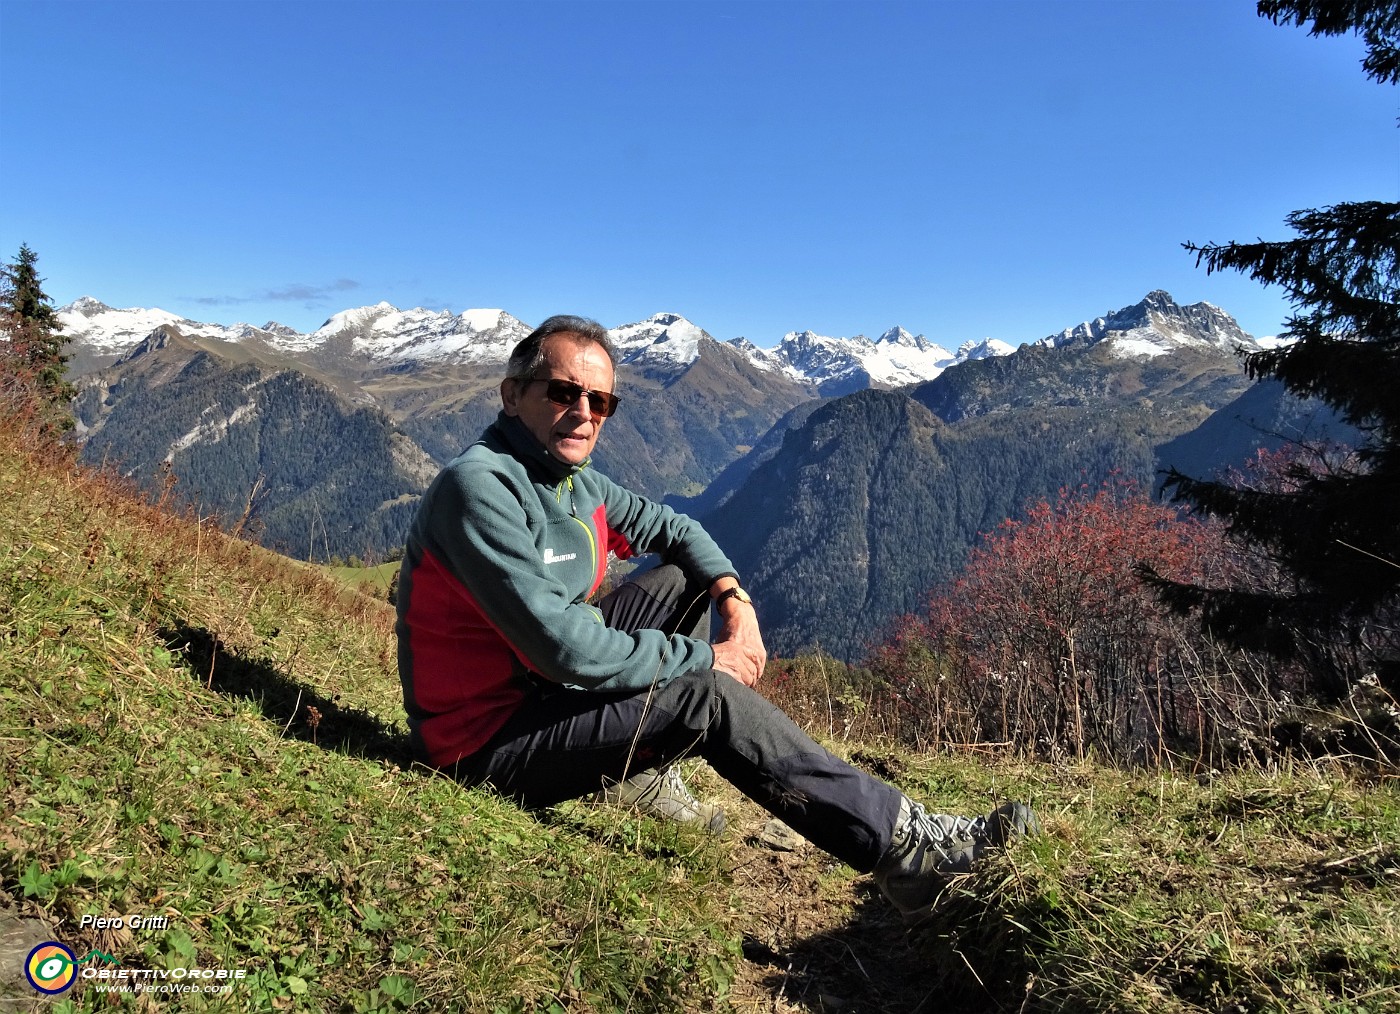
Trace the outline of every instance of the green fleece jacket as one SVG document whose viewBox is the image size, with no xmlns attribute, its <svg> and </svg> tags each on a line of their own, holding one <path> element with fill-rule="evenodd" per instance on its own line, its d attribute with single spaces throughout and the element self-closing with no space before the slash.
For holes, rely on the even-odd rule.
<svg viewBox="0 0 1400 1014">
<path fill-rule="evenodd" d="M 398 660 L 406 707 L 416 744 L 429 763 L 446 767 L 483 746 L 521 704 L 528 673 L 587 691 L 623 691 L 665 682 L 680 673 L 713 667 L 713 651 L 706 642 L 653 630 L 628 633 L 606 626 L 598 610 L 585 602 L 602 583 L 609 551 L 621 558 L 654 551 L 706 584 L 736 570 L 710 537 L 693 520 L 620 487 L 587 465 L 571 466 L 555 460 L 518 419 L 502 414 L 480 439 L 439 474 L 425 494 L 408 536 L 397 600 Z"/>
</svg>

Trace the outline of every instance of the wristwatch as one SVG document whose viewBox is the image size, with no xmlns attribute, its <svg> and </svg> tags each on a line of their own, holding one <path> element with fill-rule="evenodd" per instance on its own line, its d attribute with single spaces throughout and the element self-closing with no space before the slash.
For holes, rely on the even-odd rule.
<svg viewBox="0 0 1400 1014">
<path fill-rule="evenodd" d="M 738 584 L 725 590 L 716 597 L 713 604 L 717 606 L 732 597 L 737 599 L 741 602 L 747 604 L 752 605 L 752 598 Z"/>
</svg>

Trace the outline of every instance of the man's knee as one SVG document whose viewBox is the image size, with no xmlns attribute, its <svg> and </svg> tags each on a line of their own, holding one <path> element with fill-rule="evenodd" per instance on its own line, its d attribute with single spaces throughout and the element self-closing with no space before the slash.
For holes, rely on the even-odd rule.
<svg viewBox="0 0 1400 1014">
<path fill-rule="evenodd" d="M 723 674 L 709 669 L 702 669 L 680 674 L 673 678 L 657 693 L 656 706 L 680 718 L 686 726 L 698 732 L 706 731 L 715 723 L 723 708 L 723 681 L 734 682 Z"/>
<path fill-rule="evenodd" d="M 606 624 L 627 631 L 651 628 L 707 640 L 709 631 L 709 599 L 708 588 L 691 580 L 681 568 L 673 564 L 663 564 L 630 579 L 604 598 L 600 605 Z"/>
<path fill-rule="evenodd" d="M 658 601 L 678 603 L 685 597 L 689 580 L 684 570 L 675 564 L 661 564 L 629 579 L 623 587 L 630 585 L 646 593 Z"/>
<path fill-rule="evenodd" d="M 762 721 L 775 717 L 782 719 L 787 717 L 758 693 L 722 671 L 707 669 L 688 672 L 673 678 L 663 690 L 664 706 L 674 714 L 684 714 L 688 723 L 698 729 L 702 725 L 708 728 L 737 719 L 741 721 Z"/>
</svg>

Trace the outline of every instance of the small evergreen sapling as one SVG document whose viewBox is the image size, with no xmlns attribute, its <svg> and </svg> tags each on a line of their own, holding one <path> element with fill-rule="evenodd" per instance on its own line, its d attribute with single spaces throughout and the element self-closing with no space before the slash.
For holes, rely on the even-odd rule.
<svg viewBox="0 0 1400 1014">
<path fill-rule="evenodd" d="M 75 425 L 68 406 L 75 393 L 75 387 L 65 379 L 67 357 L 62 350 L 67 339 L 60 334 L 62 328 L 36 269 L 37 255 L 23 243 L 15 260 L 0 267 L 0 336 L 3 340 L 2 358 L 4 387 L 8 390 L 27 388 L 37 400 L 48 424 L 62 431 L 70 429 Z"/>
</svg>

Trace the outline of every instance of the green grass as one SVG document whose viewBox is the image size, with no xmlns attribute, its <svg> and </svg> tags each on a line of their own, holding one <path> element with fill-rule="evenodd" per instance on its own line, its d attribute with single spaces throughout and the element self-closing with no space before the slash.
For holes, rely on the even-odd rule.
<svg viewBox="0 0 1400 1014">
<path fill-rule="evenodd" d="M 1199 779 L 1166 772 L 1120 772 L 1091 766 L 1029 770 L 1006 787 L 1034 797 L 1047 832 L 956 884 L 922 938 L 930 953 L 966 957 L 941 963 L 951 971 L 948 989 L 970 996 L 991 994 L 1014 1007 L 1030 988 L 1034 1009 L 1119 1011 L 1378 1012 L 1400 1009 L 1400 795 L 1394 780 L 1368 786 L 1341 772 L 1303 765 L 1270 772 L 1243 770 Z"/>
<path fill-rule="evenodd" d="M 0 906 L 42 918 L 80 956 L 95 948 L 113 954 L 127 967 L 246 968 L 233 996 L 207 1005 L 242 1010 L 671 1010 L 706 1006 L 728 976 L 737 940 L 717 917 L 724 900 L 693 885 L 716 877 L 719 850 L 702 836 L 629 820 L 618 826 L 582 806 L 540 818 L 412 766 L 405 754 L 389 609 L 269 554 L 139 507 L 74 473 L 39 473 L 7 452 L 0 467 L 0 824 Z M 166 915 L 169 931 L 117 933 L 79 929 L 82 915 Z M 107 1010 L 107 998 L 81 982 L 54 1009 Z M 188 1010 L 207 1006 L 195 996 L 178 1001 Z"/>
<path fill-rule="evenodd" d="M 832 744 L 940 809 L 971 813 L 1002 797 L 1030 798 L 1046 832 L 954 883 L 930 923 L 907 935 L 864 879 L 811 854 L 809 895 L 754 886 L 749 874 L 763 864 L 738 835 L 720 840 L 577 802 L 537 815 L 416 768 L 406 756 L 389 607 L 306 567 L 132 502 L 103 482 L 24 452 L 0 432 L 0 916 L 39 918 L 81 956 L 96 948 L 131 968 L 209 967 L 247 970 L 229 996 L 160 998 L 170 1009 L 261 1011 L 648 1011 L 817 1009 L 820 992 L 847 997 L 846 1010 L 914 1010 L 923 996 L 950 1010 L 1384 1012 L 1400 1008 L 1400 782 L 1321 765 L 1194 774 L 896 753 L 870 744 Z M 782 941 L 782 998 L 740 944 L 772 930 L 765 913 L 777 904 L 806 907 L 801 932 Z M 167 916 L 165 930 L 80 930 L 83 915 Z M 110 1010 L 110 998 L 83 981 L 44 1010 Z M 801 1009 L 788 1007 L 798 969 L 813 984 Z M 28 986 L 0 983 L 0 1001 L 33 999 Z M 144 1010 L 150 1002 L 126 995 L 116 1006 Z M 707 792 L 727 791 L 700 771 Z"/>
<path fill-rule="evenodd" d="M 326 571 L 337 580 L 377 598 L 385 599 L 394 575 L 398 573 L 400 566 L 398 560 L 372 566 L 326 566 Z"/>
<path fill-rule="evenodd" d="M 835 743 L 861 765 L 890 774 L 911 794 L 946 812 L 977 813 L 1008 797 L 1033 802 L 1044 833 L 990 858 L 979 870 L 951 882 L 930 921 L 908 933 L 896 925 L 867 880 L 841 868 L 847 890 L 831 892 L 839 912 L 823 931 L 778 949 L 808 965 L 807 994 L 841 996 L 862 1011 L 1242 1012 L 1384 1014 L 1400 1010 L 1400 780 L 1313 764 L 1207 773 L 1115 769 L 1085 762 L 1057 765 L 970 756 L 911 756 L 868 745 Z"/>
</svg>

